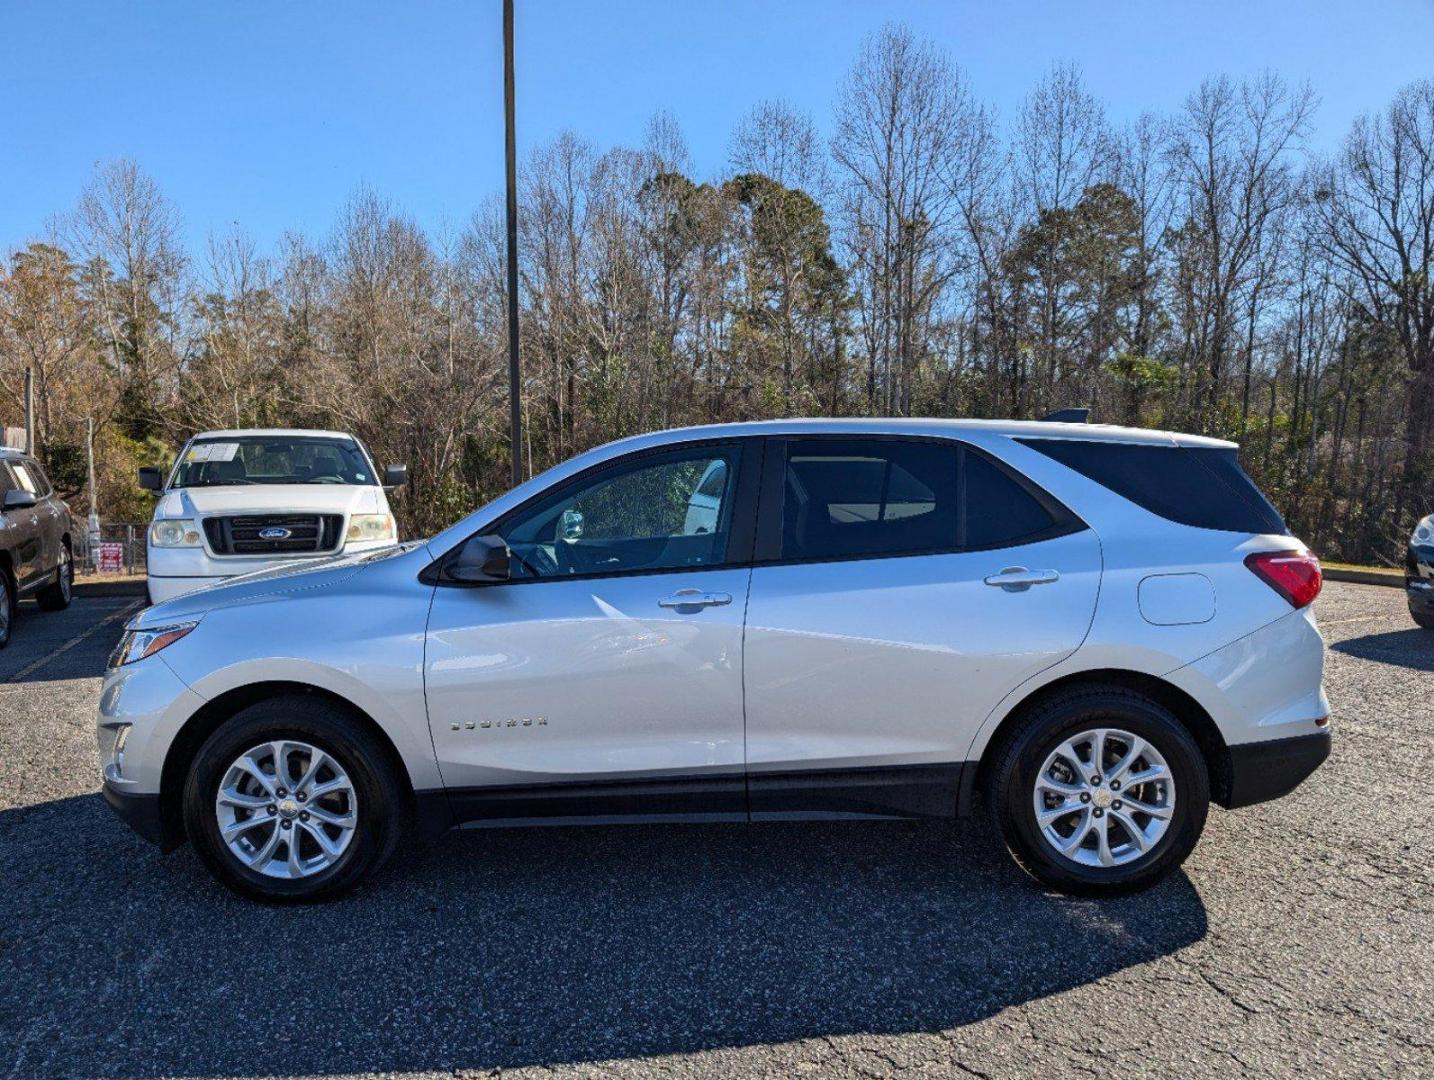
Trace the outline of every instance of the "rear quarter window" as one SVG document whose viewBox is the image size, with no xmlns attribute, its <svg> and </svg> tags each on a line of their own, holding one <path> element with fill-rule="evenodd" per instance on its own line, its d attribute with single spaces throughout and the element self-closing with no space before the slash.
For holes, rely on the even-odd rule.
<svg viewBox="0 0 1434 1080">
<path fill-rule="evenodd" d="M 1049 439 L 1023 439 L 1019 442 L 1052 458 L 1154 514 L 1182 525 L 1240 533 L 1285 534 L 1289 531 L 1282 517 L 1242 470 L 1235 449 L 1126 444 L 1097 441 Z"/>
</svg>

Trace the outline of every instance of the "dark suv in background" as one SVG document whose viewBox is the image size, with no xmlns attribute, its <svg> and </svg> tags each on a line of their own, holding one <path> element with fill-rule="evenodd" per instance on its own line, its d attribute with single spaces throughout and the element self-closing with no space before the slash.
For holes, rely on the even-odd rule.
<svg viewBox="0 0 1434 1080">
<path fill-rule="evenodd" d="M 34 596 L 43 610 L 59 610 L 69 605 L 72 593 L 74 567 L 72 553 L 73 521 L 67 505 L 56 495 L 44 471 L 34 459 L 18 449 L 0 448 L 0 491 L 4 491 L 0 509 L 0 648 L 8 643 L 19 599 Z"/>
</svg>

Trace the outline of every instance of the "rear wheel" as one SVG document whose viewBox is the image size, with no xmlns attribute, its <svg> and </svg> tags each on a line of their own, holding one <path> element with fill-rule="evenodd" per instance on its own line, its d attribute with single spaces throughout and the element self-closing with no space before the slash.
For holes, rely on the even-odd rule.
<svg viewBox="0 0 1434 1080">
<path fill-rule="evenodd" d="M 73 592 L 74 568 L 73 560 L 68 544 L 62 544 L 56 581 L 38 594 L 36 598 L 39 607 L 48 611 L 62 610 L 68 607 L 71 601 Z"/>
<path fill-rule="evenodd" d="M 1012 855 L 1027 872 L 1052 888 L 1083 895 L 1114 895 L 1138 891 L 1156 884 L 1184 861 L 1198 840 L 1208 812 L 1209 784 L 1204 759 L 1187 730 L 1167 709 L 1139 694 L 1117 687 L 1084 687 L 1058 693 L 1030 711 L 998 749 L 989 777 L 987 796 L 995 823 Z"/>
<path fill-rule="evenodd" d="M 392 855 L 403 832 L 406 800 L 383 747 L 343 709 L 320 699 L 285 697 L 256 703 L 223 725 L 203 744 L 191 768 L 184 791 L 184 817 L 187 834 L 206 865 L 224 885 L 245 896 L 272 901 L 306 901 L 332 898 L 346 892 L 380 867 Z"/>
</svg>

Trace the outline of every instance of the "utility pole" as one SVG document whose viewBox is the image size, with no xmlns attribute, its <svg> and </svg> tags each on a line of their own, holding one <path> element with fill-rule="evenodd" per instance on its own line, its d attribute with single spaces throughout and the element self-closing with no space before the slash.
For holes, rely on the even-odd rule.
<svg viewBox="0 0 1434 1080">
<path fill-rule="evenodd" d="M 510 418 L 512 483 L 515 487 L 522 482 L 522 464 L 518 284 L 518 249 L 516 171 L 514 52 L 513 36 L 514 0 L 503 0 L 504 82 L 505 104 L 507 271 L 507 302 L 510 391 Z"/>
<path fill-rule="evenodd" d="M 24 418 L 26 441 L 25 451 L 32 456 L 36 454 L 35 441 L 34 412 L 34 396 L 33 371 L 32 367 L 26 367 L 24 374 Z"/>
<path fill-rule="evenodd" d="M 97 570 L 100 538 L 100 525 L 97 509 L 97 497 L 95 477 L 93 437 L 94 428 L 92 417 L 86 417 L 86 444 L 88 477 L 89 509 L 87 532 L 90 569 Z"/>
</svg>

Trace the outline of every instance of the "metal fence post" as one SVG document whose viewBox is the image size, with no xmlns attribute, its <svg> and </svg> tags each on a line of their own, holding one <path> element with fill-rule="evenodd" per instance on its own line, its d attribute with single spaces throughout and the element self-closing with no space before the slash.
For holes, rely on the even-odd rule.
<svg viewBox="0 0 1434 1080">
<path fill-rule="evenodd" d="M 134 525 L 126 525 L 126 573 L 132 575 L 134 572 Z"/>
</svg>

